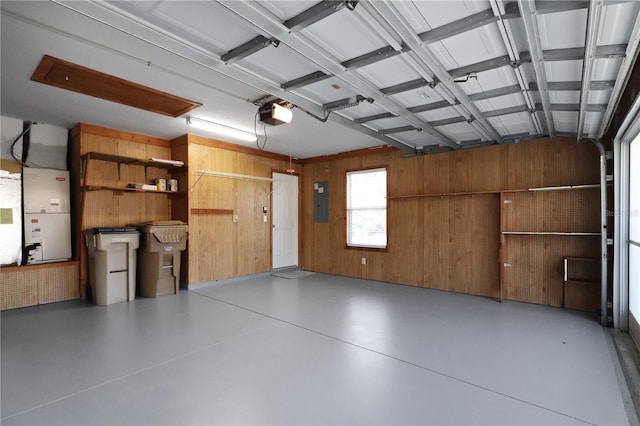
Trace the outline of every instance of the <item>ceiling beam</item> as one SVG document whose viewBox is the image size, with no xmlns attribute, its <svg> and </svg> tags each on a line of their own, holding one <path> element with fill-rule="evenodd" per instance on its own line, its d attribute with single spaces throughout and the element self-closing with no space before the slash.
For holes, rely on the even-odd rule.
<svg viewBox="0 0 640 426">
<path fill-rule="evenodd" d="M 324 0 L 295 16 L 285 21 L 284 25 L 292 31 L 298 31 L 311 25 L 331 15 L 344 8 L 346 2 L 342 1 Z"/>
<path fill-rule="evenodd" d="M 494 141 L 501 142 L 501 136 L 484 117 L 480 110 L 475 107 L 461 88 L 454 82 L 452 77 L 445 68 L 428 49 L 422 40 L 415 32 L 411 26 L 390 1 L 360 1 L 360 7 L 366 7 L 371 14 L 376 14 L 385 20 L 397 33 L 403 42 L 411 49 L 408 53 L 418 64 L 423 66 L 431 72 L 440 82 L 436 87 L 437 90 L 448 92 L 456 99 L 460 102 L 460 107 L 464 107 L 476 120 L 476 125 L 480 127 Z"/>
<path fill-rule="evenodd" d="M 470 100 L 475 102 L 478 101 L 497 97 L 514 94 L 521 93 L 523 89 L 517 84 L 515 85 L 507 86 L 499 88 L 477 93 L 471 94 L 468 95 Z"/>
<path fill-rule="evenodd" d="M 381 92 L 386 95 L 392 95 L 404 92 L 422 87 L 433 84 L 429 82 L 423 78 L 413 80 L 384 88 L 380 89 Z"/>
<path fill-rule="evenodd" d="M 156 28 L 142 21 L 133 21 L 128 14 L 108 2 L 71 2 L 57 3 L 66 8 L 104 25 L 110 26 L 144 43 L 159 48 L 191 63 L 196 64 L 212 72 L 221 74 L 268 94 L 275 96 L 292 103 L 317 116 L 321 116 L 325 112 L 322 106 L 292 92 L 285 91 L 278 85 L 258 77 L 240 68 L 233 66 L 228 66 L 213 52 L 205 51 L 199 46 L 193 45 L 183 40 L 177 40 L 165 34 L 158 32 Z M 356 131 L 363 133 L 384 143 L 394 146 L 411 153 L 416 153 L 416 147 L 380 134 L 338 114 L 331 114 L 329 119 L 334 122 Z M 27 16 L 18 16 L 24 21 L 42 27 L 40 22 L 33 21 Z M 195 81 L 194 82 L 209 87 L 205 81 Z M 139 58 L 131 57 L 129 59 L 143 63 Z M 52 31 L 60 31 L 54 28 L 47 28 Z M 109 45 L 103 49 L 110 49 Z"/>
<path fill-rule="evenodd" d="M 544 50 L 543 53 L 543 57 L 544 61 L 556 61 L 579 60 L 583 60 L 585 56 L 585 50 L 582 46 L 575 48 L 567 48 Z M 594 58 L 624 58 L 627 45 L 625 44 L 619 44 L 615 45 L 607 45 L 597 46 L 593 55 Z"/>
<path fill-rule="evenodd" d="M 320 67 L 323 72 L 333 75 L 352 87 L 356 92 L 368 98 L 373 99 L 378 106 L 394 114 L 402 117 L 408 122 L 417 128 L 423 129 L 432 139 L 429 143 L 437 143 L 457 148 L 458 144 L 453 140 L 437 131 L 426 122 L 415 116 L 402 105 L 381 93 L 378 87 L 362 76 L 349 70 L 330 53 L 307 38 L 301 36 L 289 28 L 275 16 L 267 11 L 259 1 L 249 1 L 219 0 L 219 4 L 246 21 L 257 27 L 262 32 L 275 38 Z"/>
<path fill-rule="evenodd" d="M 360 124 L 364 123 L 381 119 L 396 117 L 395 115 L 389 112 L 385 112 L 383 113 L 378 114 L 357 118 L 353 120 L 353 121 Z"/>
<path fill-rule="evenodd" d="M 421 130 L 411 125 L 405 125 L 407 126 L 403 126 L 392 128 L 378 130 L 379 133 L 384 135 L 404 132 L 417 130 L 419 131 Z"/>
<path fill-rule="evenodd" d="M 634 25 L 632 29 L 625 53 L 625 57 L 618 71 L 612 91 L 608 106 L 595 138 L 600 139 L 603 137 L 609 126 L 617 107 L 625 87 L 626 87 L 631 71 L 637 59 L 640 48 L 640 13 L 636 17 Z"/>
<path fill-rule="evenodd" d="M 458 117 L 454 117 L 433 121 L 431 121 L 430 124 L 435 127 L 438 127 L 457 123 L 466 122 L 468 120 L 461 116 L 456 116 Z"/>
<path fill-rule="evenodd" d="M 582 85 L 582 81 L 563 81 L 559 82 L 548 82 L 548 90 L 553 91 L 577 91 L 581 90 Z M 601 90 L 609 90 L 613 88 L 615 84 L 615 81 L 601 80 L 603 81 L 591 81 L 590 90 L 594 91 Z M 529 89 L 533 91 L 537 91 L 538 89 L 537 85 L 534 81 L 529 84 Z"/>
<path fill-rule="evenodd" d="M 530 111 L 527 105 L 520 105 L 514 106 L 485 112 L 487 117 L 493 117 L 512 114 L 517 113 L 524 112 L 528 112 Z"/>
<path fill-rule="evenodd" d="M 444 100 L 426 104 L 420 105 L 408 108 L 409 111 L 413 113 L 418 113 L 437 109 L 444 108 L 452 106 L 448 101 Z"/>
<path fill-rule="evenodd" d="M 317 71 L 310 74 L 289 81 L 281 84 L 280 87 L 284 90 L 291 90 L 306 86 L 326 79 L 332 77 L 332 76 L 321 71 Z"/>
<path fill-rule="evenodd" d="M 387 59 L 401 53 L 401 51 L 397 51 L 391 46 L 385 46 L 385 47 L 372 51 L 351 59 L 342 62 L 341 65 L 346 68 L 351 70 L 363 67 L 385 59 Z"/>
<path fill-rule="evenodd" d="M 538 30 L 535 4 L 527 0 L 518 0 L 519 8 L 525 28 L 526 38 L 529 45 L 530 54 L 541 99 L 542 99 L 543 111 L 546 123 L 547 132 L 552 139 L 555 135 L 555 128 L 550 103 L 548 91 L 546 74 L 543 61 L 544 61 Z"/>
<path fill-rule="evenodd" d="M 590 2 L 587 23 L 587 31 L 585 43 L 584 56 L 582 74 L 582 81 L 580 94 L 579 111 L 577 130 L 577 139 L 580 140 L 582 138 L 585 121 L 587 104 L 590 91 L 592 73 L 595 56 L 597 37 L 603 7 L 602 0 L 591 0 Z"/>
<path fill-rule="evenodd" d="M 580 104 L 566 103 L 557 103 L 555 104 L 551 104 L 551 111 L 576 112 L 580 112 Z M 607 104 L 588 104 L 584 106 L 584 111 L 589 112 L 605 112 L 606 110 Z M 536 103 L 536 110 L 542 110 L 542 104 Z"/>
<path fill-rule="evenodd" d="M 254 38 L 233 49 L 229 50 L 226 54 L 221 55 L 220 59 L 226 63 L 229 64 L 242 59 L 248 56 L 261 50 L 270 45 L 272 41 L 262 35 L 259 35 Z"/>
</svg>

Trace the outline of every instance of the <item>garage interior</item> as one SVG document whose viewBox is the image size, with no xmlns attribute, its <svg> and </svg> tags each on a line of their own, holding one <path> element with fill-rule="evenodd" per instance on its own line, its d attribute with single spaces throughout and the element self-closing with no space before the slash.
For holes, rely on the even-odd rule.
<svg viewBox="0 0 640 426">
<path fill-rule="evenodd" d="M 2 1 L 1 33 L 2 185 L 27 169 L 61 169 L 70 172 L 70 257 L 61 261 L 28 261 L 23 234 L 15 251 L 8 243 L 9 228 L 20 231 L 22 224 L 3 199 L 1 291 L 2 327 L 2 424 L 637 424 L 639 407 L 640 271 L 635 271 L 640 228 L 637 223 L 640 116 L 640 1 L 245 1 L 180 1 Z M 180 221 L 189 225 L 186 247 L 169 266 L 181 290 L 102 306 L 91 304 L 94 292 L 85 232 L 97 228 L 124 228 L 149 221 Z M 382 205 L 358 207 L 357 191 L 382 193 Z M 178 186 L 173 192 L 151 184 L 175 179 Z M 384 173 L 382 190 L 369 173 Z M 358 224 L 359 208 L 372 214 Z"/>
</svg>

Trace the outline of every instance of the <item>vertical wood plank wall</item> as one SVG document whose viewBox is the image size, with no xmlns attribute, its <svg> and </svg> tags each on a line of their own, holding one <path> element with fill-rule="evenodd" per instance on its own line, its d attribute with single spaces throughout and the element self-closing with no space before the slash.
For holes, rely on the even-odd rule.
<svg viewBox="0 0 640 426">
<path fill-rule="evenodd" d="M 586 236 L 527 235 L 501 235 L 502 231 L 531 232 L 599 232 L 599 190 L 595 189 L 530 193 L 509 191 L 540 187 L 592 184 L 599 183 L 598 153 L 593 145 L 585 142 L 577 144 L 575 139 L 556 138 L 403 159 L 399 151 L 386 151 L 360 156 L 316 158 L 306 161 L 303 168 L 302 267 L 308 270 L 557 306 L 562 303 L 562 256 L 599 257 L 599 238 Z M 386 165 L 389 172 L 388 249 L 384 251 L 345 249 L 346 204 L 345 175 L 347 170 Z M 328 223 L 313 223 L 313 182 L 329 181 L 330 218 Z M 565 303 L 567 307 L 588 310 L 594 309 L 593 288 L 567 288 Z"/>
<path fill-rule="evenodd" d="M 93 160 L 87 165 L 84 178 L 81 175 L 81 156 L 89 152 L 96 152 L 142 159 L 157 158 L 171 158 L 169 140 L 84 124 L 80 124 L 70 131 L 71 172 L 72 180 L 76 182 L 74 198 L 79 223 L 74 224 L 77 256 L 80 261 L 80 275 L 79 280 L 80 294 L 86 294 L 88 270 L 87 259 L 87 251 L 82 232 L 95 227 L 123 227 L 130 224 L 153 220 L 169 220 L 170 198 L 165 194 L 103 190 L 85 192 L 84 209 L 82 205 L 81 184 L 124 188 L 129 183 L 151 183 L 154 179 L 168 176 L 166 169 L 147 168 L 146 182 L 144 166 L 120 164 L 120 178 L 118 178 L 118 164 L 110 162 Z"/>
<path fill-rule="evenodd" d="M 273 171 L 285 171 L 288 167 L 288 157 L 190 135 L 172 140 L 172 154 L 174 159 L 179 159 L 189 164 L 186 178 L 188 195 L 180 204 L 174 203 L 172 210 L 173 217 L 189 222 L 188 258 L 183 269 L 183 281 L 192 284 L 263 272 L 271 271 L 271 222 L 269 213 L 267 223 L 263 219 L 263 205 L 271 211 L 271 195 L 272 186 L 270 182 L 197 175 L 198 171 L 205 170 L 270 178 Z M 238 216 L 238 222 L 233 221 L 233 214 Z"/>
</svg>

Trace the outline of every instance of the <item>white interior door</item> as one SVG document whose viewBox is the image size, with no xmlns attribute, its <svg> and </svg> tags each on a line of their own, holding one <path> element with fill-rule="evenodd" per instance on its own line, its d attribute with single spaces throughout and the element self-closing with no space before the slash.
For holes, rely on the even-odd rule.
<svg viewBox="0 0 640 426">
<path fill-rule="evenodd" d="M 274 269 L 298 265 L 298 176 L 279 173 L 273 173 L 272 212 L 272 268 Z"/>
</svg>

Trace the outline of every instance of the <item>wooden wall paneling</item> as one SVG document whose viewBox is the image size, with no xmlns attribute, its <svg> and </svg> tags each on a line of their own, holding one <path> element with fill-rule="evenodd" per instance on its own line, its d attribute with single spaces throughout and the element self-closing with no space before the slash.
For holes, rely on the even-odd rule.
<svg viewBox="0 0 640 426">
<path fill-rule="evenodd" d="M 507 269 L 507 279 L 508 299 L 561 307 L 562 295 L 563 267 L 562 256 L 589 257 L 598 256 L 598 237 L 539 235 L 532 236 L 508 235 L 507 242 L 509 257 L 508 262 L 513 266 Z M 568 302 L 565 296 L 565 305 L 574 308 L 582 303 L 589 304 L 588 300 L 578 302 L 575 298 Z"/>
<path fill-rule="evenodd" d="M 450 175 L 450 167 L 451 161 L 448 154 L 434 154 L 420 157 L 423 161 L 423 169 L 424 173 L 423 178 L 423 186 L 425 194 L 430 194 L 447 193 L 451 192 Z"/>
<path fill-rule="evenodd" d="M 302 196 L 300 200 L 302 209 L 301 220 L 303 231 L 300 236 L 300 265 L 304 270 L 317 271 L 314 254 L 316 250 L 314 246 L 314 236 L 316 232 L 313 214 L 314 196 L 313 184 L 317 181 L 315 170 L 320 166 L 316 163 L 307 163 L 302 166 L 302 172 L 299 181 L 302 191 Z"/>
<path fill-rule="evenodd" d="M 424 210 L 422 200 L 417 198 L 408 198 L 388 201 L 388 251 L 381 256 L 381 266 L 373 273 L 380 279 L 384 281 L 420 286 L 423 284 L 424 276 L 423 270 L 424 252 L 424 245 L 422 239 L 424 232 Z M 424 173 L 423 168 L 424 163 L 420 157 L 415 157 L 407 159 L 394 158 L 389 167 L 389 184 L 388 193 L 393 194 L 413 194 L 422 193 L 424 183 L 422 177 Z"/>
<path fill-rule="evenodd" d="M 504 148 L 506 152 L 506 165 L 505 163 L 507 178 L 506 185 L 503 184 L 503 189 L 511 190 L 514 189 L 524 189 L 544 186 L 545 153 L 543 147 L 544 141 L 532 141 L 520 143 L 508 144 Z"/>
<path fill-rule="evenodd" d="M 446 290 L 450 289 L 450 281 L 449 266 L 451 263 L 449 246 L 450 242 L 449 229 L 450 201 L 449 197 L 431 197 L 423 199 L 422 203 L 424 207 L 424 235 L 423 239 L 424 249 L 424 279 L 423 283 L 424 287 Z"/>
<path fill-rule="evenodd" d="M 590 142 L 584 141 L 577 143 L 575 139 L 569 138 L 557 138 L 552 141 L 547 139 L 545 142 L 545 149 L 544 186 L 578 185 L 599 182 L 599 154 L 597 148 Z"/>
<path fill-rule="evenodd" d="M 449 272 L 450 280 L 448 289 L 452 291 L 494 297 L 499 299 L 499 196 L 491 194 L 481 195 L 450 197 L 449 236 L 448 246 L 449 254 Z"/>
<path fill-rule="evenodd" d="M 502 181 L 501 150 L 497 147 L 488 147 L 481 149 L 476 149 L 455 152 L 451 157 L 451 167 L 449 171 L 449 192 L 457 192 L 494 191 L 500 190 Z"/>
<path fill-rule="evenodd" d="M 544 192 L 526 192 L 508 192 L 504 193 L 504 199 L 508 202 L 503 204 L 504 222 L 504 226 L 503 231 L 520 232 L 540 232 L 544 231 L 545 217 L 549 211 L 549 207 L 544 204 Z"/>
</svg>

